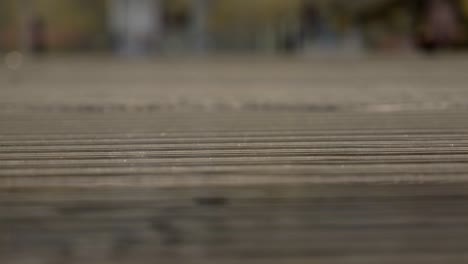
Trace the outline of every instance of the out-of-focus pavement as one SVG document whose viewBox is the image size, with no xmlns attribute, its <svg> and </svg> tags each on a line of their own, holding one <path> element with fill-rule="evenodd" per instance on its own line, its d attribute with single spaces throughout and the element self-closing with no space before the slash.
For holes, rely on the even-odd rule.
<svg viewBox="0 0 468 264">
<path fill-rule="evenodd" d="M 220 58 L 214 59 L 163 59 L 152 61 L 120 61 L 109 59 L 43 59 L 25 63 L 21 70 L 1 69 L 0 78 L 0 263 L 9 263 L 378 263 L 464 263 L 468 261 L 468 162 L 468 93 L 467 58 L 378 58 L 333 60 Z"/>
</svg>

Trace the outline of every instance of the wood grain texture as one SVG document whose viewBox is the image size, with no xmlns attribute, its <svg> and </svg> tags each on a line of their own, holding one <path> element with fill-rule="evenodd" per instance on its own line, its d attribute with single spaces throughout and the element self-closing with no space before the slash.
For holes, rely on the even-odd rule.
<svg viewBox="0 0 468 264">
<path fill-rule="evenodd" d="M 168 62 L 123 64 L 113 61 L 76 61 L 73 65 L 60 60 L 32 62 L 21 72 L 1 71 L 0 104 L 0 263 L 227 263 L 466 263 L 468 258 L 468 112 L 465 107 L 467 78 L 460 67 L 466 64 L 464 59 L 442 59 L 434 61 L 411 59 L 401 61 L 363 60 L 352 70 L 350 61 L 329 62 L 327 72 L 322 63 L 298 61 L 268 61 L 249 63 L 237 60 L 197 63 Z M 43 76 L 42 71 L 56 74 Z"/>
</svg>

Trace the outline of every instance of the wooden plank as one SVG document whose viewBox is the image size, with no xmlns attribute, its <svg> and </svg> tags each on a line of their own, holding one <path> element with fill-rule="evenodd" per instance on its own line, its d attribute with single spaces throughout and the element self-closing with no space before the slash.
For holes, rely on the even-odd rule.
<svg viewBox="0 0 468 264">
<path fill-rule="evenodd" d="M 94 62 L 81 70 L 74 64 L 66 71 L 62 62 L 47 61 L 43 67 L 65 73 L 54 77 L 40 76 L 36 72 L 22 73 L 22 82 L 5 82 L 0 94 L 0 263 L 222 263 L 465 263 L 468 259 L 468 210 L 468 112 L 460 102 L 465 94 L 463 72 L 455 66 L 465 65 L 463 61 L 449 60 L 440 63 L 452 67 L 442 73 L 433 65 L 411 60 L 400 62 L 403 70 L 394 62 L 365 62 L 351 74 L 342 66 L 338 66 L 336 82 L 330 76 L 315 83 L 302 63 L 261 64 L 267 67 L 254 73 L 243 70 L 239 61 L 231 65 L 208 63 L 195 68 L 199 72 L 188 77 L 182 72 L 175 73 L 158 64 L 127 66 L 113 62 Z M 400 89 L 414 96 L 406 101 L 397 92 L 372 90 L 369 97 L 357 92 L 369 90 L 365 86 L 346 89 L 349 81 L 378 86 L 381 81 L 389 87 L 396 76 L 416 85 Z M 201 93 L 188 104 L 178 101 L 172 107 L 147 95 L 159 95 L 166 99 L 174 95 L 164 86 L 184 86 L 193 81 L 193 91 L 182 92 L 179 96 Z M 283 98 L 274 92 L 268 103 L 250 107 L 249 100 L 260 101 L 262 92 L 289 90 L 283 85 L 291 82 L 293 96 Z M 112 65 L 122 82 L 113 91 L 106 79 L 106 68 L 96 74 L 96 65 Z M 138 95 L 128 88 L 132 73 L 142 77 Z M 224 87 L 210 95 L 213 87 L 223 82 L 241 89 L 236 93 Z M 242 81 L 235 83 L 227 72 L 231 66 L 238 70 Z M 315 95 L 329 99 L 330 107 L 316 107 Z M 348 105 L 342 101 L 339 92 L 354 94 Z M 241 85 L 261 84 L 262 88 L 252 92 Z M 222 102 L 222 107 L 210 107 L 204 99 Z M 432 83 L 425 91 L 426 79 L 434 81 L 440 77 L 439 85 Z M 270 72 L 279 74 L 267 82 L 262 79 Z M 163 70 L 156 79 L 148 68 Z M 335 83 L 340 85 L 333 94 L 326 93 Z M 206 72 L 221 74 L 222 78 L 214 76 L 205 77 Z M 377 74 L 360 79 L 373 69 Z M 420 71 L 407 72 L 410 64 Z M 176 63 L 172 67 L 183 69 L 187 66 Z M 73 74 L 74 70 L 82 79 L 81 83 Z M 126 95 L 133 100 L 120 101 Z M 314 69 L 327 73 L 315 64 Z M 295 70 L 283 72 L 285 66 Z M 291 107 L 303 103 L 307 107 Z M 308 95 L 302 103 L 298 98 Z M 164 80 L 163 74 L 173 75 Z"/>
</svg>

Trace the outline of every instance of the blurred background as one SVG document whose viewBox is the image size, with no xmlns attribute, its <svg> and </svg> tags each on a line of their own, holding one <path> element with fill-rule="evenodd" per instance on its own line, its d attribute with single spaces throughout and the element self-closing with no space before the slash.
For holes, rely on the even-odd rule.
<svg viewBox="0 0 468 264">
<path fill-rule="evenodd" d="M 155 263 L 254 263 L 351 263 L 425 263 L 468 263 L 468 85 L 468 56 L 460 54 L 468 50 L 468 0 L 0 0 L 0 264 Z"/>
<path fill-rule="evenodd" d="M 140 56 L 170 54 L 248 53 L 263 54 L 339 54 L 431 52 L 440 50 L 455 51 L 468 49 L 468 0 L 357 0 L 353 1 L 327 0 L 112 0 L 1 0 L 0 5 L 0 51 L 5 52 L 20 50 L 26 53 L 70 53 L 85 52 L 114 54 L 120 56 Z"/>
</svg>

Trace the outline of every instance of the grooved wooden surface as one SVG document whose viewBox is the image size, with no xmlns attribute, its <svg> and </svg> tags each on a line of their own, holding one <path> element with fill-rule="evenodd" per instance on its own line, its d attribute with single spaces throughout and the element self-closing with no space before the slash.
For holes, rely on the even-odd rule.
<svg viewBox="0 0 468 264">
<path fill-rule="evenodd" d="M 76 61 L 72 65 L 60 60 L 32 62 L 20 72 L 0 70 L 0 103 L 0 263 L 14 264 L 31 263 L 305 263 L 466 263 L 468 259 L 468 113 L 465 106 L 466 94 L 465 60 L 444 58 L 433 61 L 415 58 L 402 61 L 335 61 L 328 64 L 299 61 L 258 61 L 251 63 L 237 61 L 144 63 L 123 64 L 115 61 Z"/>
</svg>

